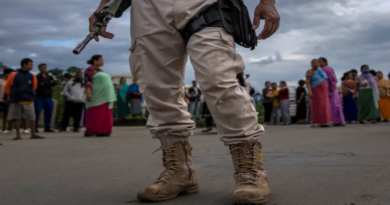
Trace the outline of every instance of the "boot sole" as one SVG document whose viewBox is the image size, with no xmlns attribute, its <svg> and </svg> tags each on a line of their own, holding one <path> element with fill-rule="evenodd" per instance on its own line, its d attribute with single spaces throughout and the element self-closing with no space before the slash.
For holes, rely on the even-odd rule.
<svg viewBox="0 0 390 205">
<path fill-rule="evenodd" d="M 247 198 L 243 198 L 235 200 L 232 200 L 235 202 L 232 204 L 239 205 L 263 205 L 268 201 L 268 197 L 266 198 L 262 198 L 255 200 Z"/>
<path fill-rule="evenodd" d="M 195 186 L 186 188 L 179 191 L 173 194 L 169 195 L 150 195 L 142 194 L 138 193 L 137 198 L 142 201 L 157 202 L 166 201 L 175 198 L 179 195 L 185 195 L 197 193 L 199 192 L 199 186 L 197 185 Z"/>
</svg>

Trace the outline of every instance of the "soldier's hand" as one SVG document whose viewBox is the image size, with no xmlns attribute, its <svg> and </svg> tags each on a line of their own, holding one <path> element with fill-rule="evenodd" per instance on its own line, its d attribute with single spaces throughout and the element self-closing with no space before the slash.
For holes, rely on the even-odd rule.
<svg viewBox="0 0 390 205">
<path fill-rule="evenodd" d="M 261 40 L 267 39 L 271 36 L 278 30 L 280 21 L 280 17 L 278 12 L 276 9 L 275 4 L 275 0 L 261 0 L 257 7 L 256 8 L 254 13 L 253 28 L 254 30 L 258 28 L 260 25 L 260 20 L 263 19 L 265 20 L 264 28 L 262 32 L 258 35 L 258 39 Z"/>
<path fill-rule="evenodd" d="M 107 32 L 106 31 L 106 27 L 102 27 L 99 33 L 99 35 L 105 38 L 107 38 L 112 39 L 114 36 L 114 34 Z M 94 29 L 94 24 L 96 20 L 96 18 L 94 14 L 92 14 L 89 18 L 89 30 L 91 33 Z M 101 0 L 101 1 L 98 7 L 95 12 L 96 13 L 102 10 L 105 5 L 110 1 L 108 0 Z M 99 41 L 99 37 L 97 36 L 94 37 L 94 38 L 97 42 Z"/>
</svg>

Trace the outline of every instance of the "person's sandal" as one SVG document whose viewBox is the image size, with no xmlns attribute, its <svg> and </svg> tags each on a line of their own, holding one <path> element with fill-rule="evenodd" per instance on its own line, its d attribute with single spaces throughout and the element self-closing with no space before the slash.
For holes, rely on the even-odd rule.
<svg viewBox="0 0 390 205">
<path fill-rule="evenodd" d="M 14 140 L 22 140 L 22 137 L 20 136 L 16 136 L 16 137 L 12 139 Z"/>
<path fill-rule="evenodd" d="M 90 133 L 86 133 L 85 132 L 84 137 L 92 137 L 96 134 Z"/>
<path fill-rule="evenodd" d="M 33 135 L 35 136 L 30 137 L 30 139 L 46 139 L 44 137 L 37 135 Z"/>
<path fill-rule="evenodd" d="M 96 137 L 110 137 L 110 134 L 108 133 L 106 134 L 95 134 Z"/>
</svg>

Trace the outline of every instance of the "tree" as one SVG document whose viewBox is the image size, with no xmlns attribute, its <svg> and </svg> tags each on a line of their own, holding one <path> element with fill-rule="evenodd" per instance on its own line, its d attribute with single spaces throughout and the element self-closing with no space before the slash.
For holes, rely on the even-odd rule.
<svg viewBox="0 0 390 205">
<path fill-rule="evenodd" d="M 0 61 L 0 75 L 2 75 L 4 70 L 5 69 L 9 68 L 9 67 L 3 64 L 4 63 Z"/>
<path fill-rule="evenodd" d="M 0 61 L 0 68 L 3 69 L 10 68 L 8 66 L 4 65 L 2 61 Z"/>
<path fill-rule="evenodd" d="M 75 73 L 79 71 L 83 71 L 81 70 L 83 69 L 75 66 L 72 66 L 68 68 L 67 67 L 66 72 L 74 76 Z"/>
<path fill-rule="evenodd" d="M 58 82 L 62 82 L 63 80 L 63 72 L 65 71 L 59 68 L 55 68 L 48 71 L 48 73 L 50 73 Z"/>
</svg>

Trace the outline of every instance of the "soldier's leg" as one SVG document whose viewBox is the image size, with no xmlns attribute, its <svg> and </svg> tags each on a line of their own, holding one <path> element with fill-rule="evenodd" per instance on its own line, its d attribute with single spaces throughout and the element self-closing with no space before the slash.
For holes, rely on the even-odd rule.
<svg viewBox="0 0 390 205">
<path fill-rule="evenodd" d="M 223 28 L 213 27 L 207 27 L 196 33 L 192 36 L 188 43 L 187 48 L 193 66 L 194 66 L 196 79 L 199 84 L 210 111 L 216 123 L 223 142 L 227 145 L 233 145 L 245 143 L 250 143 L 255 144 L 264 130 L 262 126 L 258 123 L 258 117 L 249 95 L 244 88 L 239 85 L 236 79 L 237 74 L 245 69 L 245 65 L 241 56 L 235 52 L 235 46 L 233 37 L 227 33 Z"/>
<path fill-rule="evenodd" d="M 195 175 L 191 157 L 191 147 L 188 139 L 195 128 L 195 124 L 192 120 L 184 100 L 184 70 L 187 59 L 186 48 L 178 31 L 171 26 L 171 18 L 175 0 L 143 0 L 141 1 L 133 1 L 131 15 L 132 43 L 130 59 L 130 64 L 131 70 L 135 83 L 138 84 L 147 104 L 147 108 L 150 114 L 147 125 L 153 137 L 160 140 L 163 153 L 163 162 L 165 169 L 155 183 L 150 186 L 139 191 L 138 196 L 139 200 L 156 201 L 164 201 L 175 197 L 180 193 L 193 193 L 198 191 L 198 183 Z"/>
<path fill-rule="evenodd" d="M 250 97 L 246 90 L 239 85 L 236 79 L 236 75 L 244 70 L 245 66 L 244 62 L 241 56 L 235 52 L 235 46 L 233 37 L 227 33 L 223 28 L 211 27 L 207 27 L 192 35 L 186 47 L 195 70 L 196 79 L 199 83 L 212 116 L 213 116 L 222 141 L 229 146 L 232 156 L 234 166 L 236 171 L 234 175 L 237 184 L 233 193 L 233 198 L 234 202 L 244 204 L 250 203 L 259 204 L 264 203 L 268 200 L 269 192 L 269 184 L 261 160 L 261 144 L 258 142 L 259 136 L 263 134 L 263 128 L 258 122 L 257 114 L 255 108 L 251 102 Z"/>
</svg>

